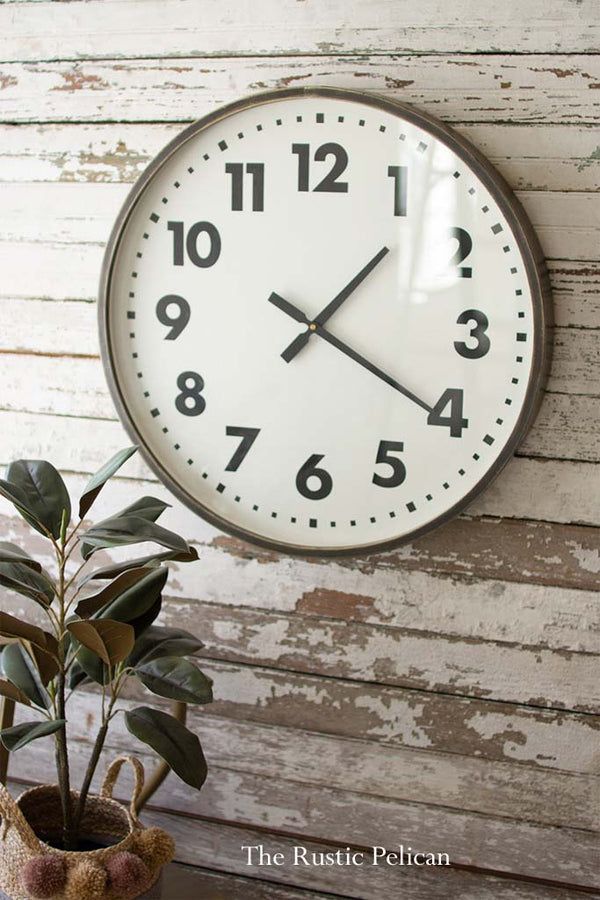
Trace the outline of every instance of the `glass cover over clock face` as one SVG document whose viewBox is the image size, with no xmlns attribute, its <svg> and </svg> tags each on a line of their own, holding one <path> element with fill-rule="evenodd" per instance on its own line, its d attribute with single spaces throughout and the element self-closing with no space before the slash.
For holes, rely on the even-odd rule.
<svg viewBox="0 0 600 900">
<path fill-rule="evenodd" d="M 500 200 L 450 141 L 400 107 L 395 111 L 354 94 L 297 94 L 254 101 L 198 126 L 158 161 L 136 193 L 112 245 L 103 313 L 110 376 L 122 413 L 158 473 L 190 505 L 222 528 L 282 549 L 322 552 L 390 545 L 443 520 L 480 487 L 512 448 L 524 409 L 532 402 L 530 385 L 539 317 L 523 254 Z"/>
</svg>

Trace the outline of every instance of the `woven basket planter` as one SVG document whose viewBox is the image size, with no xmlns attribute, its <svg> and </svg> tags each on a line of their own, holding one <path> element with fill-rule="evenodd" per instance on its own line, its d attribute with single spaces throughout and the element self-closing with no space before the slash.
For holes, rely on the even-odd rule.
<svg viewBox="0 0 600 900">
<path fill-rule="evenodd" d="M 109 767 L 99 796 L 89 796 L 80 831 L 87 839 L 99 843 L 100 849 L 77 852 L 57 850 L 51 844 L 60 839 L 62 831 L 62 811 L 59 789 L 56 785 L 35 787 L 23 793 L 16 802 L 0 784 L 0 887 L 13 900 L 37 900 L 45 897 L 54 900 L 132 900 L 147 891 L 157 880 L 164 865 L 173 858 L 174 843 L 167 833 L 157 828 L 144 828 L 137 818 L 136 805 L 144 784 L 144 768 L 134 757 L 119 757 Z M 112 799 L 113 788 L 122 766 L 126 761 L 134 768 L 135 786 L 129 809 Z M 73 792 L 72 796 L 75 801 L 78 795 Z"/>
</svg>

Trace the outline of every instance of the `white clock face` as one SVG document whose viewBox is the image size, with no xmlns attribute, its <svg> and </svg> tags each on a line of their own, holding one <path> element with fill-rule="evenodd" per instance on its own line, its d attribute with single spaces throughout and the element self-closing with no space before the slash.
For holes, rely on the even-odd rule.
<svg viewBox="0 0 600 900">
<path fill-rule="evenodd" d="M 442 520 L 483 484 L 507 454 L 532 399 L 533 368 L 539 364 L 540 296 L 534 295 L 525 258 L 498 195 L 450 145 L 451 141 L 405 111 L 347 94 L 298 94 L 259 100 L 197 126 L 150 171 L 109 251 L 112 264 L 105 294 L 104 323 L 111 377 L 122 413 L 158 472 L 191 506 L 226 529 L 275 546 L 317 552 L 388 545 Z"/>
</svg>

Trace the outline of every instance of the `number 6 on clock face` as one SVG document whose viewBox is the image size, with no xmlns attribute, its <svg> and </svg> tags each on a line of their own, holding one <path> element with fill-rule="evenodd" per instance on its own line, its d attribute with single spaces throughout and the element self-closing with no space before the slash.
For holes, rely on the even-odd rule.
<svg viewBox="0 0 600 900">
<path fill-rule="evenodd" d="M 236 102 L 188 128 L 159 155 L 135 187 L 119 217 L 106 253 L 100 300 L 102 350 L 109 383 L 122 420 L 157 474 L 179 498 L 217 527 L 273 549 L 306 554 L 371 553 L 414 538 L 455 515 L 482 491 L 512 455 L 536 411 L 547 365 L 546 331 L 549 302 L 540 251 L 527 219 L 498 174 L 464 139 L 434 120 L 406 106 L 355 91 L 290 89 Z"/>
</svg>

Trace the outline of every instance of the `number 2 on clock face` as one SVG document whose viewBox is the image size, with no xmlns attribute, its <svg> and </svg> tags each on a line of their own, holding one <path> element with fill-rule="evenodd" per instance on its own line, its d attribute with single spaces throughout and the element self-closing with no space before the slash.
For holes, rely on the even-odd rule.
<svg viewBox="0 0 600 900">
<path fill-rule="evenodd" d="M 112 252 L 114 261 L 105 300 L 112 369 L 130 426 L 148 449 L 151 462 L 187 503 L 221 526 L 276 547 L 331 552 L 390 545 L 441 520 L 479 488 L 513 441 L 533 365 L 534 304 L 521 244 L 489 182 L 453 142 L 399 107 L 326 91 L 240 104 L 220 119 L 197 128 L 157 165 L 129 212 Z"/>
</svg>

